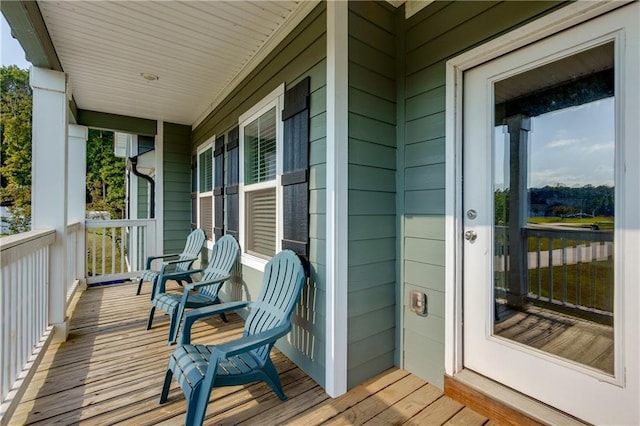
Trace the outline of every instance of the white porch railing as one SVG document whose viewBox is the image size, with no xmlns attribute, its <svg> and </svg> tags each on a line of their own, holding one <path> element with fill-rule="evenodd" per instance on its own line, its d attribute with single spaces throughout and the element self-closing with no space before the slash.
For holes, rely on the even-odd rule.
<svg viewBox="0 0 640 426">
<path fill-rule="evenodd" d="M 146 257 L 156 254 L 156 232 L 155 219 L 142 219 L 138 220 L 89 220 L 85 222 L 86 234 L 87 260 L 86 280 L 88 285 L 128 279 L 139 275 L 140 271 L 144 269 Z"/>
<path fill-rule="evenodd" d="M 0 327 L 0 389 L 2 400 L 0 416 L 3 425 L 6 419 L 5 415 L 12 409 L 32 371 L 32 366 L 38 362 L 42 349 L 47 347 L 52 335 L 52 328 L 49 324 L 49 249 L 56 239 L 55 230 L 43 231 L 32 231 L 0 239 L 1 278 L 0 301 L 0 314 L 2 321 Z"/>
<path fill-rule="evenodd" d="M 53 336 L 53 327 L 49 321 L 51 289 L 50 250 L 56 239 L 56 232 L 52 229 L 26 232 L 0 239 L 1 280 L 0 285 L 0 394 L 1 398 L 0 415 L 0 424 L 5 425 L 19 401 Z M 64 287 L 67 308 L 79 284 L 86 278 L 87 283 L 98 283 L 134 277 L 144 268 L 146 257 L 156 253 L 156 233 L 155 220 L 96 220 L 69 224 L 66 228 L 66 272 Z"/>
</svg>

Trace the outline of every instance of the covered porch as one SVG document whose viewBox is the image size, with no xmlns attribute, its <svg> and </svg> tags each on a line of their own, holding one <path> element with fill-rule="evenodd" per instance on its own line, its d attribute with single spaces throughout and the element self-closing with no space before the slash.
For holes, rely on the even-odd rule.
<svg viewBox="0 0 640 426">
<path fill-rule="evenodd" d="M 66 342 L 51 345 L 44 356 L 9 424 L 180 424 L 184 422 L 185 402 L 179 389 L 173 385 L 167 404 L 159 405 L 158 400 L 168 358 L 174 347 L 166 345 L 167 317 L 159 317 L 152 330 L 145 330 L 149 305 L 148 288 L 139 296 L 135 296 L 135 285 L 113 285 L 89 289 L 76 295 L 68 308 L 71 315 L 69 337 Z M 281 402 L 266 384 L 220 388 L 213 391 L 205 424 L 369 424 L 490 425 L 494 422 L 448 397 L 437 387 L 401 369 L 393 368 L 363 383 L 337 399 L 330 398 L 325 391 L 279 351 L 274 351 L 273 358 L 289 400 Z M 193 335 L 197 341 L 214 344 L 237 338 L 242 332 L 243 320 L 234 313 L 226 324 L 218 318 L 198 323 Z"/>
<path fill-rule="evenodd" d="M 516 52 L 509 73 L 545 56 L 535 50 L 540 43 L 578 31 L 591 44 L 588 28 L 619 30 L 621 39 L 601 36 L 616 47 L 627 33 L 637 42 L 637 19 L 621 29 L 613 18 L 638 9 L 635 2 L 511 2 L 351 1 L 64 2 L 2 1 L 2 11 L 33 65 L 32 232 L 1 240 L 0 328 L 0 424 L 183 424 L 185 402 L 173 386 L 167 404 L 157 405 L 170 347 L 165 344 L 167 321 L 159 317 L 153 330 L 145 330 L 150 298 L 127 284 L 110 285 L 138 276 L 146 256 L 179 251 L 189 230 L 199 227 L 207 232 L 203 261 L 219 236 L 235 236 L 242 250 L 236 276 L 221 291 L 221 301 L 241 300 L 258 289 L 268 257 L 293 246 L 309 261 L 309 279 L 294 315 L 291 335 L 280 340 L 273 357 L 289 399 L 281 403 L 263 384 L 214 390 L 207 414 L 207 424 L 362 424 L 536 424 L 527 416 L 549 424 L 600 423 L 602 408 L 638 423 L 638 312 L 628 307 L 637 299 L 638 214 L 638 147 L 612 144 L 618 158 L 628 151 L 629 175 L 623 179 L 624 223 L 612 232 L 604 229 L 558 229 L 522 226 L 478 250 L 477 264 L 492 269 L 480 276 L 467 255 L 481 245 L 463 220 L 490 219 L 495 197 L 485 196 L 484 217 L 477 208 L 463 212 L 470 182 L 463 157 L 474 158 L 461 136 L 488 133 L 463 131 L 462 107 L 475 97 L 462 94 L 464 80 L 477 68 Z M 138 213 L 155 203 L 156 208 L 124 220 L 86 220 L 85 153 L 88 128 L 123 132 L 153 151 L 154 186 L 140 185 Z M 559 350 L 541 354 L 540 347 L 572 347 L 570 331 L 578 328 L 556 312 L 576 311 L 609 327 L 616 302 L 616 334 L 599 328 L 579 334 L 616 344 L 615 359 L 604 350 L 603 367 Z M 526 325 L 506 303 L 515 288 L 492 278 L 510 270 L 515 246 L 523 252 L 517 296 L 533 306 L 539 322 Z M 234 315 L 227 325 L 216 319 L 198 324 L 195 338 L 204 343 L 220 343 L 241 334 L 242 318 Z M 624 294 L 613 286 L 597 298 L 586 291 L 593 281 L 582 276 L 612 275 L 627 277 Z M 630 43 L 628 56 L 611 62 L 637 87 L 637 56 Z M 470 349 L 465 336 L 485 336 L 499 353 Z M 614 264 L 610 248 L 614 233 L 625 244 Z M 637 96 L 630 94 L 625 112 L 624 123 L 637 112 Z M 598 393 L 564 391 L 580 385 L 573 377 L 587 381 Z M 492 295 L 463 299 L 476 287 Z M 521 372 L 536 376 L 542 386 L 519 378 Z M 483 101 L 475 110 L 480 117 L 493 104 Z M 625 135 L 638 135 L 636 122 L 625 126 Z M 475 306 L 484 307 L 471 318 L 463 317 Z M 577 41 L 567 35 L 567 44 L 578 52 Z M 514 341 L 495 343 L 498 332 Z M 504 362 L 503 355 L 518 356 L 518 363 Z M 494 361 L 499 371 L 483 370 Z M 490 175 L 488 161 L 480 172 Z M 497 327 L 472 331 L 490 323 Z M 529 368 L 533 360 L 545 368 Z M 481 360 L 474 367 L 470 353 Z"/>
</svg>

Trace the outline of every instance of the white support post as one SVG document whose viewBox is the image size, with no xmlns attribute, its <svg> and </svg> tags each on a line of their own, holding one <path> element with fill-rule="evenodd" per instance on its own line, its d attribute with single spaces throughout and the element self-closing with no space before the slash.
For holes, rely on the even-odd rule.
<svg viewBox="0 0 640 426">
<path fill-rule="evenodd" d="M 163 163 L 164 127 L 164 122 L 161 120 L 157 120 L 157 129 L 155 141 L 155 152 L 156 166 L 154 178 L 155 180 L 155 220 L 156 224 L 155 228 L 156 236 L 156 241 L 155 252 L 148 253 L 149 255 L 160 254 L 164 253 L 164 231 L 163 227 L 164 215 L 164 205 L 163 174 L 164 167 Z"/>
<path fill-rule="evenodd" d="M 66 298 L 67 240 L 66 236 L 67 216 L 68 143 L 67 138 L 68 113 L 67 100 L 67 81 L 64 73 L 32 66 L 30 74 L 30 82 L 33 92 L 32 137 L 32 229 L 56 229 L 56 238 L 50 249 L 49 288 L 49 323 L 54 326 L 54 341 L 65 341 L 68 334 L 68 322 L 66 316 Z"/>
<path fill-rule="evenodd" d="M 326 233 L 327 260 L 326 309 L 326 391 L 332 397 L 338 397 L 347 391 L 347 376 L 348 270 L 348 189 L 348 22 L 348 1 L 328 1 L 327 6 L 327 122 Z"/>
<path fill-rule="evenodd" d="M 68 129 L 68 142 L 69 146 L 68 163 L 68 224 L 70 224 L 78 222 L 82 224 L 82 231 L 77 239 L 76 256 L 76 269 L 74 273 L 75 278 L 80 279 L 82 284 L 85 285 L 86 257 L 86 247 L 84 225 L 86 214 L 86 146 L 88 135 L 88 128 L 84 126 L 69 124 Z"/>
</svg>

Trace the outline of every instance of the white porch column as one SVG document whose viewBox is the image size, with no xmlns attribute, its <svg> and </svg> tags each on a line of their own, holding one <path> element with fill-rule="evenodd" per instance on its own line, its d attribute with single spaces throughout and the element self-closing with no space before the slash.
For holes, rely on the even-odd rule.
<svg viewBox="0 0 640 426">
<path fill-rule="evenodd" d="M 326 218 L 327 273 L 326 294 L 326 391 L 332 397 L 338 397 L 347 391 L 347 383 L 348 263 L 348 190 L 348 22 L 348 1 L 328 1 L 327 6 L 327 139 Z"/>
<path fill-rule="evenodd" d="M 82 284 L 84 282 L 86 267 L 86 247 L 84 235 L 84 223 L 86 215 L 86 144 L 88 136 L 88 128 L 84 126 L 69 124 L 68 129 L 68 201 L 67 205 L 68 211 L 68 224 L 70 224 L 78 222 L 82 224 L 82 236 L 77 239 L 76 262 L 75 260 L 76 270 L 72 271 L 75 278 L 80 279 Z"/>
<path fill-rule="evenodd" d="M 64 73 L 32 66 L 30 73 L 30 82 L 33 92 L 32 137 L 32 229 L 56 229 L 56 241 L 50 248 L 49 283 L 49 323 L 54 326 L 54 341 L 65 341 L 68 334 L 68 322 L 66 318 L 66 286 L 67 252 L 66 248 L 68 155 L 67 130 L 68 119 L 66 75 Z"/>
<path fill-rule="evenodd" d="M 151 251 L 149 254 L 151 255 L 164 253 L 164 167 L 164 160 L 163 156 L 164 148 L 164 122 L 161 120 L 157 120 L 157 128 L 155 140 L 155 156 L 156 166 L 154 178 L 155 180 L 155 221 L 156 243 L 155 252 Z"/>
</svg>

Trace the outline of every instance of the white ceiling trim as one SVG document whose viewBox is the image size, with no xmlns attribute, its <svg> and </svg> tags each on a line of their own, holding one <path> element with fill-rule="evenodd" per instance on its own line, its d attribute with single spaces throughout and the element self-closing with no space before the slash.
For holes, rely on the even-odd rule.
<svg viewBox="0 0 640 426">
<path fill-rule="evenodd" d="M 194 129 L 226 98 L 268 55 L 289 34 L 316 6 L 322 0 L 304 0 L 291 14 L 287 19 L 273 34 L 247 63 L 234 77 L 199 116 L 191 127 Z"/>
</svg>

